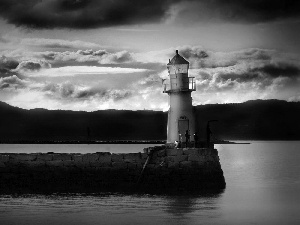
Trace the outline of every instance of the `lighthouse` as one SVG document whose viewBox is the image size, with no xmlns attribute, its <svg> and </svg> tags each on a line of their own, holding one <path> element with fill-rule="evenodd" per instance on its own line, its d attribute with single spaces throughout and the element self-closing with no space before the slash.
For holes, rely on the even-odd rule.
<svg viewBox="0 0 300 225">
<path fill-rule="evenodd" d="M 176 49 L 176 55 L 171 59 L 167 65 L 169 75 L 167 79 L 163 81 L 164 88 L 163 92 L 169 94 L 169 103 L 170 107 L 168 113 L 167 138 L 167 143 L 182 142 L 186 142 L 187 136 L 189 139 L 189 141 L 194 142 L 195 126 L 195 117 L 192 105 L 192 101 L 191 92 L 196 91 L 196 87 L 194 77 L 189 77 L 188 74 L 189 66 L 189 62 L 180 55 Z"/>
</svg>

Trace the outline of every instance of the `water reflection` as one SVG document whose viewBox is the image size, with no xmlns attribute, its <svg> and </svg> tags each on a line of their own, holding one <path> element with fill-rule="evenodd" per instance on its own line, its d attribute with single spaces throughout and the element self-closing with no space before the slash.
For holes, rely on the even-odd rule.
<svg viewBox="0 0 300 225">
<path fill-rule="evenodd" d="M 185 196 L 178 196 L 174 197 L 169 197 L 165 200 L 167 200 L 167 205 L 166 212 L 167 212 L 175 216 L 184 216 L 184 215 L 192 212 L 195 210 L 195 206 L 197 199 L 197 197 Z"/>
<path fill-rule="evenodd" d="M 213 194 L 193 195 L 173 196 L 169 196 L 165 198 L 166 204 L 165 212 L 169 214 L 170 216 L 167 224 L 197 224 L 200 218 L 214 217 L 218 218 L 220 213 L 220 200 L 222 196 L 224 191 L 220 191 Z"/>
</svg>

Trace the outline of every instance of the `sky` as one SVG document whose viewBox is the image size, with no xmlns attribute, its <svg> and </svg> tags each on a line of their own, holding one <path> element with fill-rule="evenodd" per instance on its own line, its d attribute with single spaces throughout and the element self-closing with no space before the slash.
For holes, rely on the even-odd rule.
<svg viewBox="0 0 300 225">
<path fill-rule="evenodd" d="M 238 103 L 256 99 L 278 99 L 290 101 L 300 101 L 300 1 L 293 0 L 139 0 L 0 0 L 0 101 L 25 109 L 42 108 L 51 109 L 91 111 L 109 109 L 146 110 L 168 110 L 168 95 L 163 93 L 162 80 L 168 78 L 166 65 L 177 49 L 182 56 L 190 62 L 189 75 L 196 78 L 197 91 L 192 93 L 193 105 L 210 104 Z"/>
</svg>

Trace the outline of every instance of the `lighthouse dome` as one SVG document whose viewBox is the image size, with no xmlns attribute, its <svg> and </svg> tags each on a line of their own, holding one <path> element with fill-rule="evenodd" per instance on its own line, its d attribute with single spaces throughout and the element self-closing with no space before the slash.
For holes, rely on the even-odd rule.
<svg viewBox="0 0 300 225">
<path fill-rule="evenodd" d="M 177 49 L 176 51 L 176 55 L 171 59 L 167 65 L 183 64 L 188 64 L 190 63 L 186 60 L 180 55 L 179 54 Z"/>
</svg>

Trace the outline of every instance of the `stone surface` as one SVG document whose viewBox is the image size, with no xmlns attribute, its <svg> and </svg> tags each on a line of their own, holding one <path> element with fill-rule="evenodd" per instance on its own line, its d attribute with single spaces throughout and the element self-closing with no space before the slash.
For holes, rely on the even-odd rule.
<svg viewBox="0 0 300 225">
<path fill-rule="evenodd" d="M 132 191 L 139 190 L 143 192 L 165 192 L 183 190 L 189 192 L 203 190 L 221 189 L 225 187 L 225 181 L 219 160 L 217 149 L 167 149 L 162 146 L 147 148 L 152 151 L 149 163 L 143 171 L 143 167 L 148 155 L 144 153 L 112 154 L 108 152 L 102 153 L 103 152 L 84 154 L 57 154 L 52 153 L 46 154 L 39 153 L 31 154 L 0 154 L 0 194 L 14 192 L 27 191 L 31 193 L 37 192 L 67 192 Z"/>
<path fill-rule="evenodd" d="M 100 155 L 98 161 L 102 163 L 111 163 L 112 159 L 112 156 L 110 155 L 105 154 L 107 155 Z"/>
<path fill-rule="evenodd" d="M 185 168 L 190 168 L 192 166 L 192 162 L 190 161 L 182 161 L 181 163 L 180 161 L 180 165 L 179 163 L 180 167 Z"/>
<path fill-rule="evenodd" d="M 36 161 L 37 160 L 38 161 L 42 160 L 43 161 L 52 161 L 53 159 L 53 155 L 51 154 L 38 154 L 37 157 Z"/>
<path fill-rule="evenodd" d="M 46 165 L 45 161 L 41 160 L 38 160 L 36 161 L 29 162 L 31 163 L 27 166 L 31 167 L 44 166 Z"/>
<path fill-rule="evenodd" d="M 198 154 L 191 154 L 189 155 L 188 156 L 188 161 L 200 162 L 204 160 L 204 157 Z"/>
<path fill-rule="evenodd" d="M 141 159 L 141 153 L 130 153 L 128 154 L 124 154 L 124 160 L 125 162 L 129 162 L 133 163 L 133 162 L 137 163 L 137 162 L 141 163 L 142 159 L 141 161 L 142 157 Z"/>
<path fill-rule="evenodd" d="M 56 160 L 52 161 L 47 161 L 44 163 L 48 166 L 63 167 L 64 166 L 64 162 L 61 160 Z"/>
<path fill-rule="evenodd" d="M 81 155 L 72 155 L 71 161 L 72 160 L 76 162 L 82 162 L 83 160 L 83 156 Z"/>
<path fill-rule="evenodd" d="M 113 162 L 112 165 L 113 168 L 118 169 L 126 169 L 127 167 L 127 163 L 123 162 Z"/>
<path fill-rule="evenodd" d="M 194 154 L 201 154 L 199 155 L 203 154 L 204 150 L 205 149 L 197 148 L 193 148 L 189 149 L 185 149 L 183 150 L 183 154 L 187 155 Z"/>
<path fill-rule="evenodd" d="M 183 154 L 183 150 L 181 149 L 166 149 L 166 154 L 167 156 L 171 156 L 182 155 Z"/>
<path fill-rule="evenodd" d="M 123 154 L 112 154 L 111 157 L 112 161 L 115 162 L 122 162 L 123 160 Z"/>
<path fill-rule="evenodd" d="M 165 156 L 165 161 L 168 162 L 174 162 L 175 160 L 175 156 L 167 156 L 166 158 Z"/>
<path fill-rule="evenodd" d="M 9 155 L 0 155 L 0 162 L 5 162 L 9 161 Z"/>
<path fill-rule="evenodd" d="M 53 154 L 53 160 L 62 160 L 60 161 L 71 160 L 72 159 L 72 155 L 70 154 Z"/>
<path fill-rule="evenodd" d="M 132 170 L 137 168 L 137 163 L 127 163 L 127 168 Z"/>
<path fill-rule="evenodd" d="M 63 163 L 64 166 L 69 167 L 75 166 L 76 164 L 74 160 L 64 160 Z"/>
<path fill-rule="evenodd" d="M 179 168 L 179 163 L 177 162 L 168 162 L 168 168 Z"/>
<path fill-rule="evenodd" d="M 99 155 L 94 153 L 95 154 L 84 154 L 82 160 L 85 162 L 90 162 L 97 161 L 99 159 Z"/>
<path fill-rule="evenodd" d="M 9 158 L 13 160 L 22 161 L 32 161 L 36 160 L 37 156 L 33 154 L 13 154 L 15 155 L 10 155 Z"/>
<path fill-rule="evenodd" d="M 187 161 L 188 159 L 188 155 L 178 155 L 174 158 L 174 162 L 178 163 L 183 161 Z"/>
<path fill-rule="evenodd" d="M 166 156 L 166 150 L 160 150 L 155 154 L 159 157 L 163 157 Z"/>
</svg>

